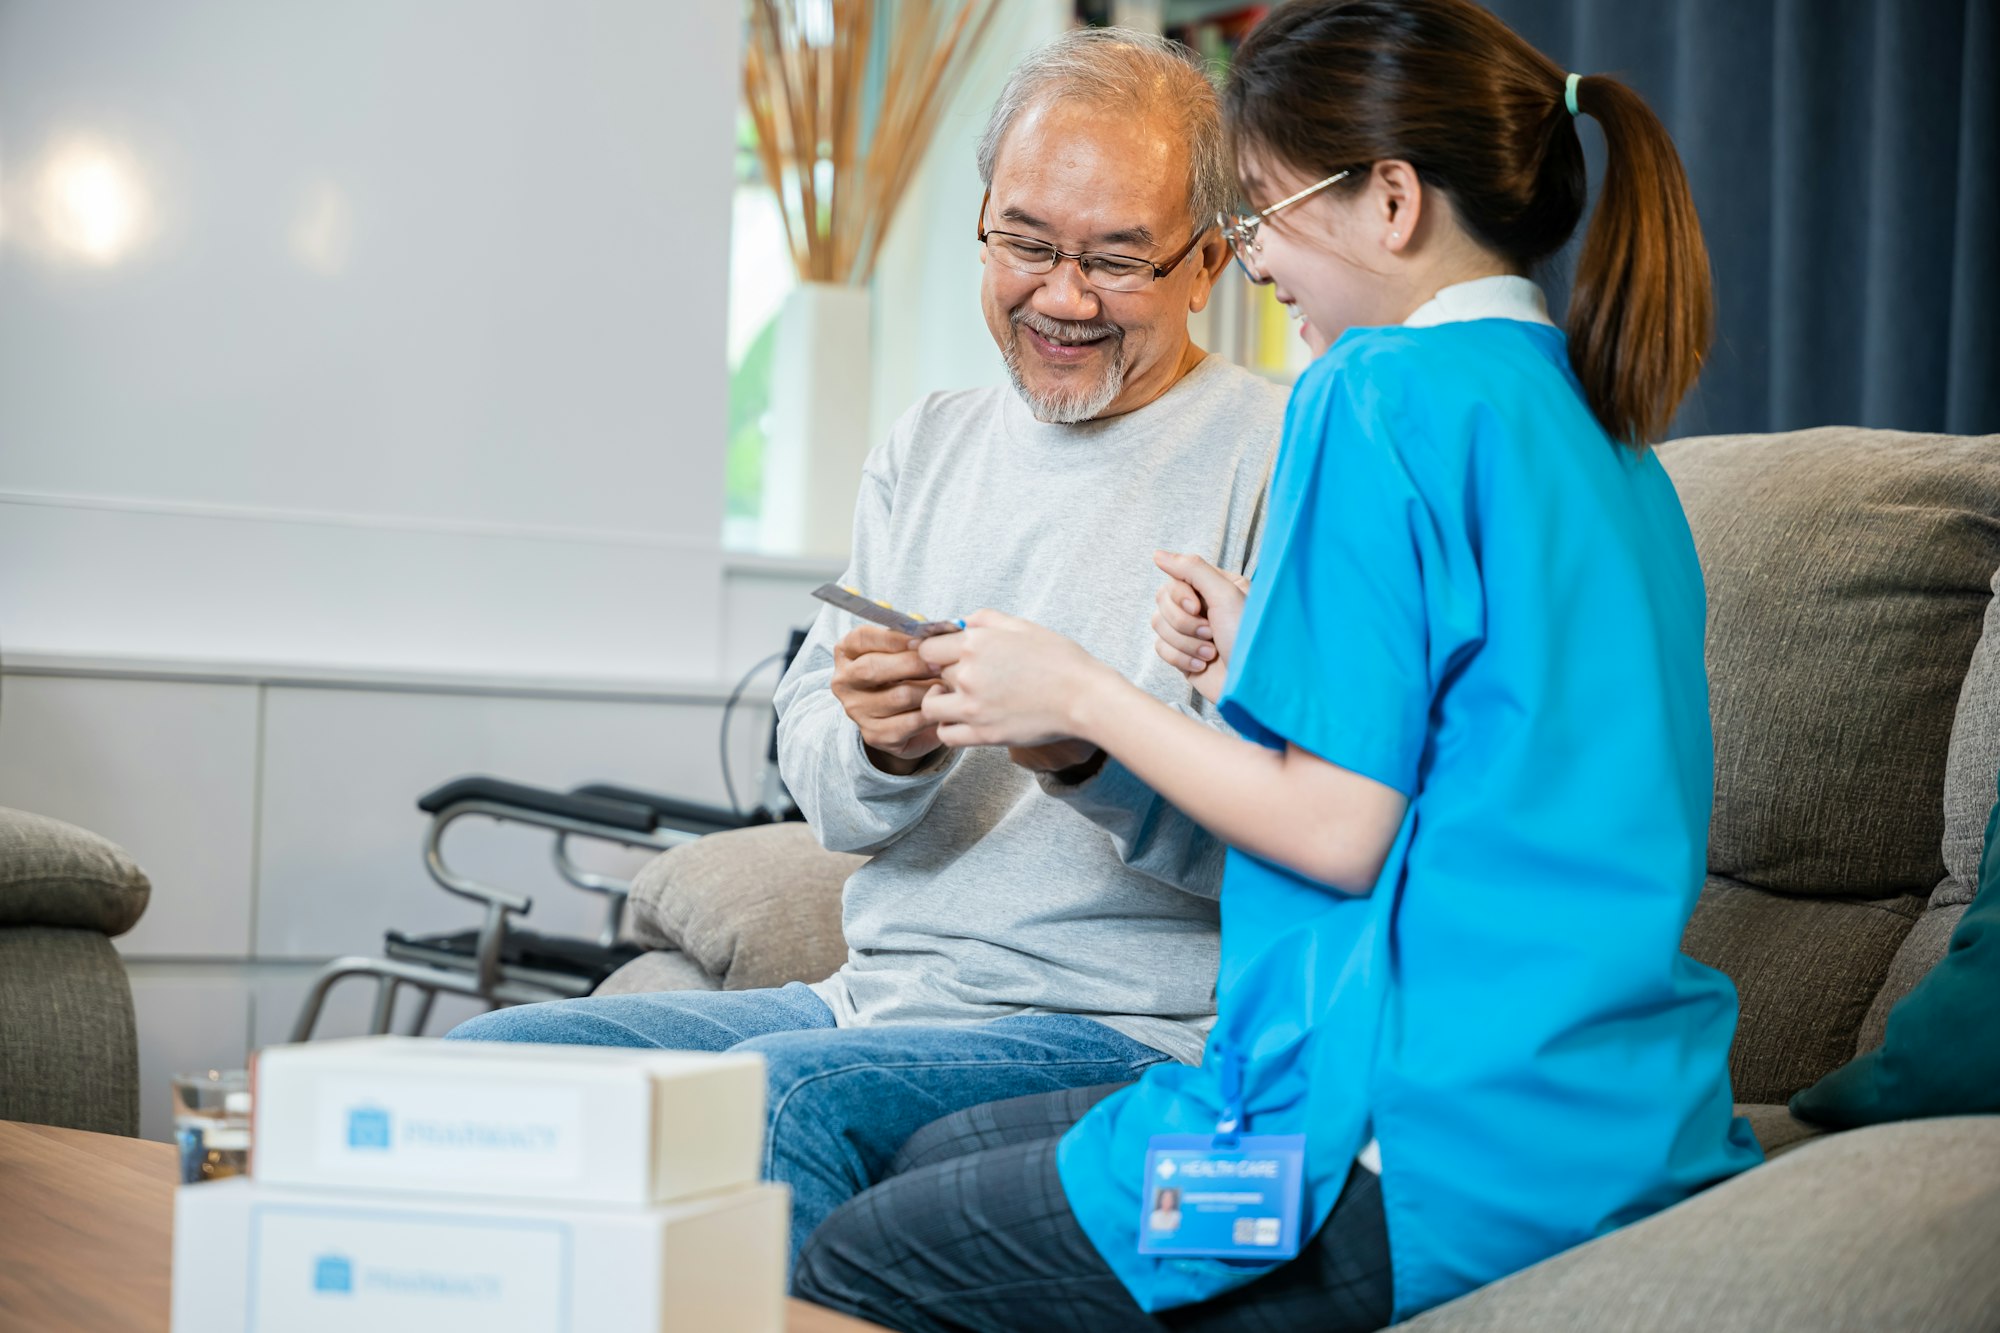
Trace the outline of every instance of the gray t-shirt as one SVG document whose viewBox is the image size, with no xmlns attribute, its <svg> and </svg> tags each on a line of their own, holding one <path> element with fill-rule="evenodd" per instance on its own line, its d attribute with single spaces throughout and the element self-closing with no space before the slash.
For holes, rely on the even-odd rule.
<svg viewBox="0 0 2000 1333">
<path fill-rule="evenodd" d="M 859 622 L 827 607 L 778 692 L 780 771 L 826 848 L 873 855 L 847 882 L 842 909 L 849 961 L 816 989 L 842 1024 L 968 1022 L 1034 1012 L 1086 1015 L 1184 1062 L 1197 1060 L 1214 1015 L 1223 847 L 1112 760 L 1083 784 L 1066 787 L 1014 765 L 1003 748 L 943 753 L 906 778 L 876 770 L 830 688 L 833 645 Z M 934 393 L 904 415 L 864 468 L 847 584 L 910 612 L 942 618 L 989 607 L 1033 620 L 1069 636 L 1152 695 L 1222 727 L 1212 709 L 1154 652 L 1153 598 L 1163 578 L 1150 558 L 1156 549 L 1200 553 L 1228 571 L 1247 571 L 1287 396 L 1282 388 L 1210 355 L 1152 404 L 1118 417 L 1068 426 L 1038 423 L 1011 389 Z"/>
</svg>

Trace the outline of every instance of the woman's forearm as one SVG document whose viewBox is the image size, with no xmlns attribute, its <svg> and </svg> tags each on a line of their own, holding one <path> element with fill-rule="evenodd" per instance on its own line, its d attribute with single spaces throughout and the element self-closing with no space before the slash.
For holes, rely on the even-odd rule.
<svg viewBox="0 0 2000 1333">
<path fill-rule="evenodd" d="M 1092 688 L 1079 693 L 1072 705 L 1077 736 L 1101 747 L 1173 805 L 1226 843 L 1348 893 L 1365 893 L 1372 887 L 1402 819 L 1404 797 L 1394 790 L 1293 747 L 1276 751 L 1217 731 L 1170 708 L 1108 672 Z"/>
</svg>

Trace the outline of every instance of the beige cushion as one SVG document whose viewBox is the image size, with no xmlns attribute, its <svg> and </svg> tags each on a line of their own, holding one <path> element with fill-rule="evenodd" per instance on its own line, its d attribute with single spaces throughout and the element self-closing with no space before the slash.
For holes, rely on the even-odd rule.
<svg viewBox="0 0 2000 1333">
<path fill-rule="evenodd" d="M 1646 1330 L 1650 1333 L 1819 1333 L 1823 1330 L 1925 1330 L 1929 1333 L 1987 1333 L 2000 1306 L 2000 1264 L 1994 1261 L 1995 1236 L 2000 1236 L 2000 1115 L 1903 1122 L 1827 1135 L 1648 1219 L 1601 1237 L 1429 1312 L 1406 1326 L 1414 1333 L 1600 1333 L 1604 1330 Z"/>
<path fill-rule="evenodd" d="M 1900 953 L 1951 864 L 1969 864 L 1970 819 L 1955 813 L 1977 767 L 1987 802 L 2000 752 L 2000 721 L 1960 696 L 1991 697 L 1972 684 L 1980 660 L 2000 653 L 2000 638 L 1981 640 L 2000 551 L 2000 436 L 1975 439 L 1840 427 L 1771 435 L 1691 439 L 1662 446 L 1661 459 L 1676 482 L 1702 562 L 1710 601 L 1707 646 L 1717 771 L 1707 884 L 1686 936 L 1686 951 L 1735 979 L 1743 1005 L 1731 1066 L 1738 1098 L 1777 1104 L 1845 1062 L 1879 1030 L 1879 998 L 1893 970 L 1905 986 L 1928 965 L 1920 951 L 1943 938 L 1926 927 L 1907 958 Z M 1966 756 L 1947 783 L 1946 743 Z"/>
<path fill-rule="evenodd" d="M 1710 872 L 1747 885 L 1794 894 L 1879 898 L 1931 892 L 1941 879 L 1946 747 L 2000 554 L 2000 437 L 1966 438 L 1829 427 L 1777 435 L 1703 438 L 1669 443 L 1659 453 L 1682 496 L 1710 592 L 1708 651 L 1716 751 L 1717 801 L 1711 828 Z"/>
<path fill-rule="evenodd" d="M 621 966 L 591 993 L 596 996 L 687 990 L 720 990 L 720 982 L 678 949 L 659 948 L 642 955 Z"/>
<path fill-rule="evenodd" d="M 1946 761 L 1942 859 L 1947 873 L 1930 897 L 1929 907 L 1906 936 L 1855 1040 L 1855 1055 L 1867 1054 L 1883 1044 L 1888 1014 L 1945 955 L 1951 935 L 1976 892 L 1987 824 L 1995 796 L 1995 774 L 2000 772 L 2000 572 L 1992 583 L 1997 593 L 1986 604 L 1983 627 L 1961 690 Z"/>
<path fill-rule="evenodd" d="M 150 880 L 120 847 L 90 832 L 55 819 L 0 807 L 0 926 L 36 925 L 94 930 L 113 937 L 130 929 L 142 915 L 150 896 Z"/>
<path fill-rule="evenodd" d="M 753 989 L 826 978 L 846 960 L 846 948 L 840 926 L 841 892 L 847 878 L 867 858 L 824 851 L 804 824 L 790 823 L 712 835 L 662 854 L 642 869 L 633 884 L 627 928 L 634 941 L 661 949 L 678 949 L 726 990 Z"/>
<path fill-rule="evenodd" d="M 1921 915 L 1905 937 L 1890 964 L 1885 981 L 1879 989 L 1857 1034 L 1854 1054 L 1859 1055 L 1875 1050 L 1884 1043 L 1889 1013 L 1945 955 L 1950 938 L 1967 908 L 1966 902 L 1934 904 Z"/>
<path fill-rule="evenodd" d="M 1828 1132 L 1826 1128 L 1795 1118 L 1784 1104 L 1737 1104 L 1734 1112 L 1748 1121 L 1768 1160 Z"/>
<path fill-rule="evenodd" d="M 1690 956 L 1729 975 L 1737 985 L 1741 1013 L 1730 1062 L 1733 1091 L 1739 1101 L 1779 1104 L 1853 1058 L 1855 1039 L 1913 922 L 1923 911 L 1925 898 L 1915 893 L 1879 902 L 1781 896 L 1714 877 L 1706 884 L 1682 943 Z"/>
<path fill-rule="evenodd" d="M 1995 778 L 2000 772 L 2000 595 L 1991 595 L 1986 601 L 1980 639 L 1975 648 L 1960 692 L 1945 764 L 1943 861 L 1947 876 L 1931 900 L 1934 907 L 1969 904 L 1977 887 L 1988 818 L 1995 799 Z M 1990 587 L 2000 594 L 2000 575 L 1997 571 Z"/>
</svg>

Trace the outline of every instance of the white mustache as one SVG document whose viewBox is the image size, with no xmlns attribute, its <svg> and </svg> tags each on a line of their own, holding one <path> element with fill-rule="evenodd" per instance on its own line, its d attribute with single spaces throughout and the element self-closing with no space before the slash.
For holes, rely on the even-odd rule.
<svg viewBox="0 0 2000 1333">
<path fill-rule="evenodd" d="M 1013 323 L 1026 326 L 1038 334 L 1052 341 L 1078 343 L 1109 337 L 1122 339 L 1122 327 L 1103 322 L 1089 323 L 1056 320 L 1023 307 L 1015 311 L 1011 317 Z"/>
</svg>

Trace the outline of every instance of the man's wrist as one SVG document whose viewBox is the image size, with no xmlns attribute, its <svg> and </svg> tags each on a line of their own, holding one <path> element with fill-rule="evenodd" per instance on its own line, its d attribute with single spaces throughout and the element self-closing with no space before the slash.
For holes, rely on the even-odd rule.
<svg viewBox="0 0 2000 1333">
<path fill-rule="evenodd" d="M 932 763 L 945 747 L 939 746 L 921 755 L 905 758 L 863 743 L 864 753 L 873 767 L 887 775 L 901 777 L 913 776 Z"/>
<path fill-rule="evenodd" d="M 1091 754 L 1081 762 L 1052 772 L 1049 776 L 1054 783 L 1064 786 L 1079 786 L 1093 778 L 1101 771 L 1108 758 L 1107 752 L 1101 748 L 1093 748 Z"/>
<path fill-rule="evenodd" d="M 914 771 L 921 759 L 904 759 L 864 743 L 864 753 L 872 767 L 883 773 L 893 776 L 907 776 Z"/>
</svg>

